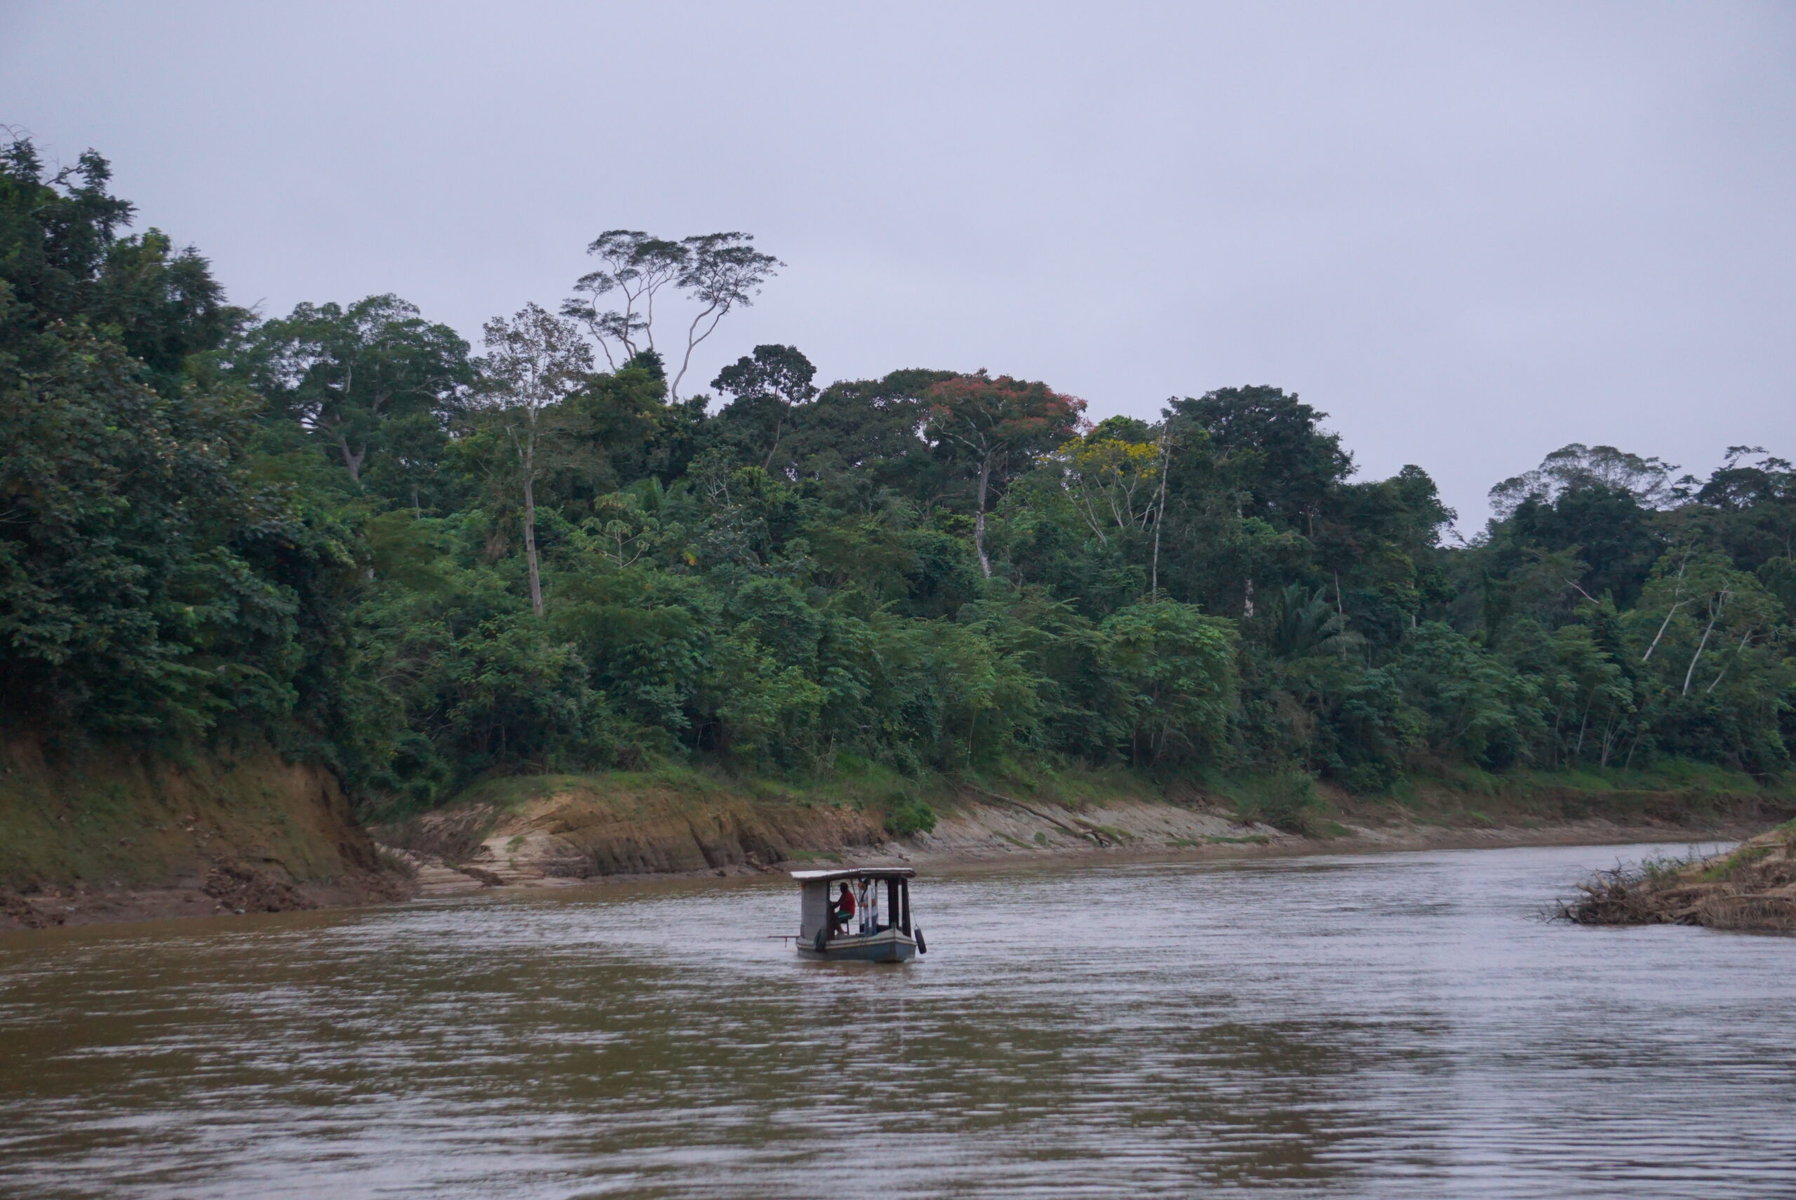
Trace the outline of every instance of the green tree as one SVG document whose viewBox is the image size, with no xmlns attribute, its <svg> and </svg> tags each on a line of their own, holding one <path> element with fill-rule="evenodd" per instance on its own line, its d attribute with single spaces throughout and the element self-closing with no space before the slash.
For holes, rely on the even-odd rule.
<svg viewBox="0 0 1796 1200">
<path fill-rule="evenodd" d="M 1443 622 L 1422 623 L 1406 641 L 1392 667 L 1408 704 L 1417 714 L 1424 747 L 1440 758 L 1461 757 L 1495 770 L 1526 760 L 1528 747 L 1538 742 L 1540 699 L 1535 685 Z"/>
<path fill-rule="evenodd" d="M 1099 657 L 1114 690 L 1108 711 L 1123 730 L 1129 759 L 1140 765 L 1174 762 L 1214 762 L 1225 756 L 1228 726 L 1237 691 L 1235 631 L 1229 622 L 1201 614 L 1195 607 L 1168 600 L 1154 600 L 1121 609 L 1099 624 Z"/>
<path fill-rule="evenodd" d="M 0 654 L 5 655 L 7 707 L 32 723 L 62 717 L 84 728 L 195 735 L 233 714 L 271 719 L 290 709 L 296 660 L 293 595 L 257 573 L 242 551 L 248 537 L 299 537 L 279 499 L 259 494 L 246 478 L 239 459 L 248 431 L 248 398 L 240 393 L 159 395 L 144 382 L 144 369 L 118 346 L 75 325 L 41 335 L 33 351 L 37 369 L 26 371 L 0 357 Z"/>
<path fill-rule="evenodd" d="M 396 476 L 408 486 L 414 508 L 418 507 L 418 470 L 426 465 L 405 461 L 405 450 L 438 450 L 450 418 L 461 408 L 472 377 L 468 344 L 448 326 L 424 321 L 416 307 L 391 294 L 371 296 L 348 306 L 302 303 L 289 316 L 263 324 L 251 334 L 249 357 L 251 382 L 279 410 L 328 446 L 358 488 L 371 456 L 396 458 Z"/>
<path fill-rule="evenodd" d="M 711 385 L 732 397 L 718 418 L 718 426 L 726 440 L 742 448 L 744 455 L 769 472 L 774 472 L 782 441 L 790 428 L 795 410 L 814 399 L 818 391 L 812 382 L 816 369 L 802 353 L 792 346 L 762 345 L 721 371 Z"/>
<path fill-rule="evenodd" d="M 537 540 L 536 485 L 545 467 L 545 448 L 554 409 L 584 385 L 592 366 L 591 351 L 570 323 L 558 319 L 531 303 L 510 319 L 494 318 L 483 327 L 487 354 L 480 364 L 483 376 L 481 396 L 489 405 L 489 419 L 511 451 L 509 463 L 522 504 L 522 525 L 532 611 L 540 616 L 544 608 Z"/>
<path fill-rule="evenodd" d="M 1198 397 L 1170 401 L 1167 420 L 1200 428 L 1208 436 L 1191 445 L 1202 454 L 1218 488 L 1231 496 L 1238 517 L 1257 517 L 1277 527 L 1311 533 L 1331 489 L 1346 479 L 1352 468 L 1352 457 L 1340 447 L 1340 436 L 1322 431 L 1320 423 L 1327 416 L 1280 389 L 1266 386 L 1217 389 Z"/>
<path fill-rule="evenodd" d="M 103 733 L 180 741 L 229 726 L 262 731 L 291 714 L 309 653 L 331 651 L 303 640 L 298 585 L 325 589 L 346 551 L 310 528 L 284 499 L 255 486 L 244 463 L 256 401 L 241 389 L 199 373 L 200 360 L 221 347 L 234 321 L 196 253 L 173 256 L 161 235 L 122 236 L 132 207 L 108 194 L 109 169 L 97 154 L 84 154 L 75 170 L 46 178 L 31 145 L 19 141 L 0 154 L 0 679 L 0 708 L 9 722 L 71 735 Z"/>
<path fill-rule="evenodd" d="M 182 388 L 190 358 L 220 350 L 249 315 L 227 303 L 205 260 L 192 247 L 177 251 L 169 237 L 153 227 L 138 236 L 123 233 L 134 213 L 133 205 L 109 193 L 110 166 L 92 150 L 83 153 L 74 166 L 48 176 L 32 143 L 18 139 L 0 151 L 0 276 L 15 303 L 0 306 L 0 339 L 28 368 L 31 364 L 30 339 L 63 323 L 81 321 L 112 339 L 142 367 L 145 382 L 166 395 Z"/>
<path fill-rule="evenodd" d="M 1796 469 L 1789 460 L 1768 454 L 1758 447 L 1730 446 L 1725 463 L 1694 494 L 1698 505 L 1690 506 L 1704 517 L 1703 539 L 1724 550 L 1742 570 L 1755 570 L 1771 560 L 1796 558 Z"/>
<path fill-rule="evenodd" d="M 954 375 L 950 372 L 924 369 L 904 369 L 875 380 L 840 381 L 824 389 L 814 401 L 792 411 L 792 430 L 785 440 L 785 455 L 797 476 L 815 483 L 820 493 L 838 510 L 867 512 L 889 507 L 895 496 L 921 512 L 941 502 L 947 479 L 946 464 L 937 459 L 920 433 L 928 414 L 927 388 Z"/>
<path fill-rule="evenodd" d="M 1538 468 L 1499 483 L 1490 490 L 1490 501 L 1499 519 L 1509 516 L 1526 500 L 1551 505 L 1565 493 L 1586 490 L 1626 493 L 1641 508 L 1656 508 L 1670 500 L 1674 489 L 1672 475 L 1678 468 L 1655 457 L 1643 457 L 1605 445 L 1589 446 L 1575 442 L 1550 453 Z"/>
</svg>

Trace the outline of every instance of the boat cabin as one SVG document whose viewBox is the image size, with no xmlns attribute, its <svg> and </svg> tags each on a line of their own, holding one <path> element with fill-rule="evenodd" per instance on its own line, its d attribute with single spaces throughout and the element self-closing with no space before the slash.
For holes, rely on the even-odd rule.
<svg viewBox="0 0 1796 1200">
<path fill-rule="evenodd" d="M 862 867 L 791 872 L 801 888 L 800 927 L 796 948 L 802 957 L 829 960 L 904 962 L 927 950 L 921 932 L 912 919 L 909 882 L 916 872 L 911 867 Z"/>
</svg>

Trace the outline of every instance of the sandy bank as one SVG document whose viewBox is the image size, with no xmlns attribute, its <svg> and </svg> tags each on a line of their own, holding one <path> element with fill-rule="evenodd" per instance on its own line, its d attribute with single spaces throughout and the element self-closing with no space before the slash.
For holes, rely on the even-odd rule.
<svg viewBox="0 0 1796 1200">
<path fill-rule="evenodd" d="M 1537 845 L 1734 840 L 1758 831 L 1763 822 L 1722 814 L 1695 822 L 1645 814 L 1631 803 L 1625 816 L 1525 816 L 1451 824 L 1382 812 L 1341 814 L 1326 837 L 1306 836 L 1239 819 L 1220 803 L 1117 800 L 1079 810 L 969 787 L 930 832 L 894 839 L 865 811 L 734 798 L 721 806 L 655 790 L 610 796 L 584 784 L 556 787 L 507 809 L 477 804 L 430 814 L 377 832 L 414 866 L 419 895 L 443 895 L 495 887 L 553 887 L 604 877 L 728 875 L 838 865 L 904 862 L 923 868 L 1059 860 L 1195 859 Z"/>
</svg>

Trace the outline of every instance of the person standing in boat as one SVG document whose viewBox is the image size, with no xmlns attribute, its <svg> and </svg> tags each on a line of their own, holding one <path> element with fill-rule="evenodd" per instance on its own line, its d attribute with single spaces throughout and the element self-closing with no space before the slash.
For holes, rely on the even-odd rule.
<svg viewBox="0 0 1796 1200">
<path fill-rule="evenodd" d="M 832 917 L 836 933 L 845 933 L 856 912 L 856 902 L 848 881 L 842 881 L 832 912 Z"/>
<path fill-rule="evenodd" d="M 860 916 L 860 932 L 865 935 L 877 932 L 878 907 L 877 902 L 877 889 L 871 880 L 862 880 L 858 890 L 858 909 Z"/>
</svg>

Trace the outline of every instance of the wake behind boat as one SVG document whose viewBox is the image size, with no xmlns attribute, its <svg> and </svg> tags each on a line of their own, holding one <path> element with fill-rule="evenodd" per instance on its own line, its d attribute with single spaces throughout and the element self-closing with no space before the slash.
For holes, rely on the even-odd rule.
<svg viewBox="0 0 1796 1200">
<path fill-rule="evenodd" d="M 908 867 L 866 867 L 791 872 L 801 886 L 801 923 L 796 945 L 801 958 L 837 961 L 905 962 L 928 950 L 921 930 L 912 921 L 909 882 L 916 872 Z"/>
</svg>

